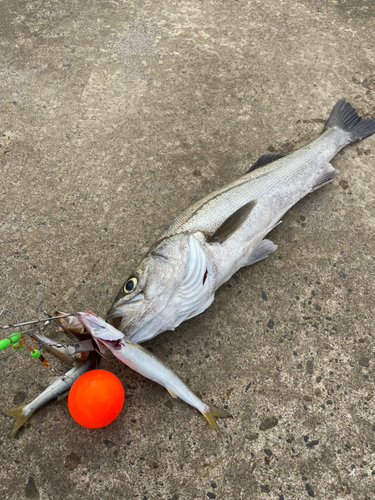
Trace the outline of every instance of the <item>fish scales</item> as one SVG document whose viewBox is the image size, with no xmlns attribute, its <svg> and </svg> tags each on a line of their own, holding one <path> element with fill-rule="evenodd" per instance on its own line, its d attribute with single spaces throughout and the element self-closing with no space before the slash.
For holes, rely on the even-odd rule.
<svg viewBox="0 0 375 500">
<path fill-rule="evenodd" d="M 219 226 L 221 221 L 231 215 L 238 208 L 251 199 L 263 199 L 270 204 L 269 197 L 275 206 L 275 198 L 279 201 L 275 210 L 283 210 L 285 204 L 285 212 L 302 197 L 311 192 L 313 183 L 320 170 L 332 159 L 343 146 L 347 139 L 346 134 L 339 130 L 329 130 L 312 143 L 289 155 L 241 177 L 230 184 L 212 193 L 196 203 L 183 212 L 172 222 L 161 236 L 163 239 L 179 232 L 196 230 L 198 228 L 205 232 L 212 232 Z M 250 225 L 250 219 L 256 217 L 254 212 L 249 219 L 248 224 Z M 257 211 L 264 208 L 262 205 Z"/>
<path fill-rule="evenodd" d="M 304 196 L 332 181 L 339 173 L 329 162 L 345 146 L 375 133 L 375 120 L 360 118 L 352 106 L 343 99 L 335 104 L 322 135 L 306 146 L 287 156 L 271 155 L 263 159 L 261 168 L 256 168 L 230 184 L 212 193 L 196 203 L 176 217 L 152 247 L 123 286 L 107 316 L 107 320 L 117 327 L 135 342 L 143 342 L 166 330 L 173 330 L 182 322 L 204 311 L 214 300 L 215 291 L 241 267 L 255 263 L 269 256 L 278 247 L 264 237 L 278 224 L 283 215 Z"/>
</svg>

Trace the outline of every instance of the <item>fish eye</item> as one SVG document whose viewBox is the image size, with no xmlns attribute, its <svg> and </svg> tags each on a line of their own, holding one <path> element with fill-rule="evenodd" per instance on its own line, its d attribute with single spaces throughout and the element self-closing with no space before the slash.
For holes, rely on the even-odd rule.
<svg viewBox="0 0 375 500">
<path fill-rule="evenodd" d="M 124 289 L 125 294 L 129 294 L 134 291 L 135 287 L 136 289 L 137 283 L 138 281 L 136 277 L 133 277 L 129 279 L 128 280 L 125 284 L 123 289 Z"/>
</svg>

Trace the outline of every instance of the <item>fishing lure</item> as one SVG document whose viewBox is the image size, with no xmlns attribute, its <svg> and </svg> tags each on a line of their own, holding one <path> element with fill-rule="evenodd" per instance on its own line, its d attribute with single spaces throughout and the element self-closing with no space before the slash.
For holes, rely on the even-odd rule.
<svg viewBox="0 0 375 500">
<path fill-rule="evenodd" d="M 24 347 L 29 351 L 32 358 L 37 359 L 43 363 L 44 367 L 50 370 L 53 375 L 57 375 L 57 372 L 43 355 L 41 350 L 45 349 L 69 366 L 73 366 L 74 362 L 83 362 L 88 356 L 89 351 L 96 350 L 95 345 L 87 337 L 87 335 L 79 335 L 75 332 L 68 329 L 68 323 L 61 321 L 65 318 L 71 318 L 71 315 L 59 313 L 55 316 L 43 311 L 47 318 L 22 322 L 20 322 L 17 316 L 9 309 L 3 309 L 0 313 L 0 317 L 5 314 L 13 316 L 15 322 L 0 327 L 0 330 L 18 328 L 22 331 L 14 331 L 9 337 L 0 340 L 0 360 L 4 360 L 14 355 Z M 75 343 L 62 343 L 54 341 L 45 336 L 42 332 L 52 321 L 58 322 L 60 331 L 64 331 Z M 7 348 L 11 348 L 11 352 L 2 354 Z M 86 340 L 79 341 L 78 337 Z M 24 331 L 21 330 L 26 327 L 29 327 Z"/>
</svg>

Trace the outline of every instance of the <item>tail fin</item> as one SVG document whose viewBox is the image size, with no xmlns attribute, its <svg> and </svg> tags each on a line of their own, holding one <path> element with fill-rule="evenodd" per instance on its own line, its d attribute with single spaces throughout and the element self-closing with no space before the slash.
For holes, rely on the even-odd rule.
<svg viewBox="0 0 375 500">
<path fill-rule="evenodd" d="M 344 100 L 343 98 L 336 103 L 326 124 L 326 128 L 330 128 L 337 127 L 342 129 L 345 131 L 350 133 L 352 143 L 363 139 L 375 133 L 375 120 L 371 119 L 361 119 L 352 105 Z"/>
<path fill-rule="evenodd" d="M 10 435 L 11 437 L 15 435 L 16 433 L 24 424 L 31 415 L 29 414 L 25 414 L 21 411 L 24 409 L 25 405 L 3 412 L 6 414 L 12 417 L 16 418 L 16 422 L 12 430 Z"/>
<path fill-rule="evenodd" d="M 207 410 L 202 412 L 202 413 L 208 422 L 212 427 L 218 431 L 219 430 L 216 423 L 215 418 L 224 418 L 233 417 L 227 411 L 223 410 L 220 409 L 213 406 L 209 406 Z"/>
</svg>

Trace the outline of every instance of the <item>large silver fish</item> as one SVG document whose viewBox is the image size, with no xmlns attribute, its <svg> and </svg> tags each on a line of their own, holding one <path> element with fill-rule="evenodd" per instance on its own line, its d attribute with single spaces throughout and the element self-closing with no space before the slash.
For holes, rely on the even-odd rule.
<svg viewBox="0 0 375 500">
<path fill-rule="evenodd" d="M 100 347 L 104 345 L 121 361 L 135 371 L 165 387 L 172 397 L 181 399 L 201 412 L 211 426 L 218 430 L 215 418 L 225 418 L 230 416 L 228 412 L 209 405 L 205 403 L 189 389 L 189 388 L 176 374 L 154 355 L 136 343 L 128 341 L 121 332 L 90 311 L 77 313 L 77 318 L 91 334 Z"/>
<path fill-rule="evenodd" d="M 100 359 L 99 354 L 95 351 L 91 351 L 86 360 L 81 362 L 75 361 L 73 367 L 66 373 L 60 377 L 31 402 L 26 405 L 6 411 L 4 412 L 8 415 L 16 418 L 16 421 L 10 435 L 14 436 L 16 433 L 35 412 L 42 407 L 53 401 L 62 399 L 67 396 L 73 383 L 83 374 L 86 372 L 96 368 Z M 54 351 L 53 354 L 57 355 Z"/>
<path fill-rule="evenodd" d="M 277 248 L 270 240 L 264 238 L 278 223 L 285 212 L 306 195 L 332 181 L 340 173 L 328 162 L 345 146 L 375 133 L 375 121 L 371 119 L 360 119 L 352 105 L 341 99 L 334 107 L 322 135 L 310 144 L 287 156 L 279 155 L 263 155 L 244 176 L 201 200 L 186 210 L 174 220 L 147 253 L 136 269 L 124 284 L 107 315 L 107 320 L 120 329 L 133 342 L 143 342 L 166 330 L 173 330 L 182 322 L 204 311 L 214 300 L 215 291 L 239 269 L 266 258 Z"/>
</svg>

